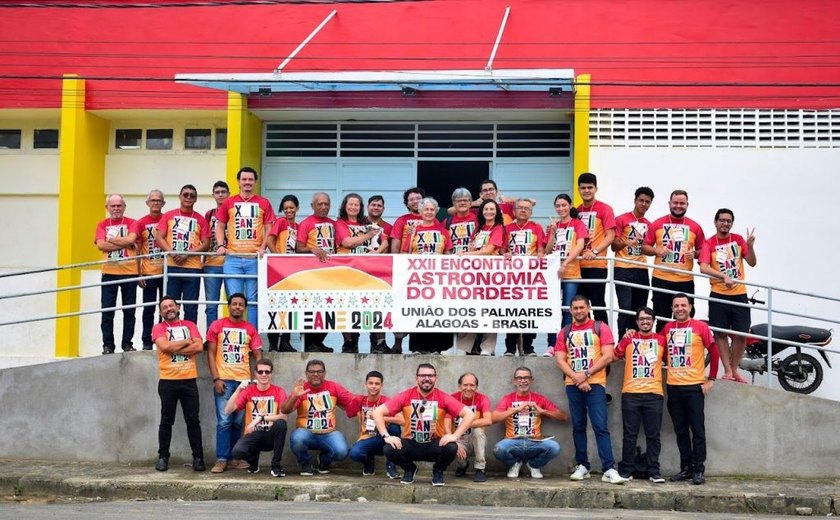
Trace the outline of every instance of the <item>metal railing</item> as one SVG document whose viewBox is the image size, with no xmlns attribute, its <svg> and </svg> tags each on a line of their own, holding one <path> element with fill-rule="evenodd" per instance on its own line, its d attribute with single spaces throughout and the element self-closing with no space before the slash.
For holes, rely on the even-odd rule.
<svg viewBox="0 0 840 520">
<path fill-rule="evenodd" d="M 832 318 L 782 309 L 775 302 L 779 294 L 811 298 L 823 303 L 828 302 L 840 303 L 840 298 L 822 295 L 751 282 L 744 282 L 746 286 L 766 292 L 766 303 L 743 303 L 716 299 L 696 293 L 688 295 L 697 300 L 715 301 L 756 311 L 766 314 L 767 336 L 712 327 L 711 331 L 767 341 L 768 349 L 766 373 L 768 387 L 772 380 L 772 349 L 775 344 L 840 354 L 840 350 L 809 344 L 773 338 L 773 329 L 779 316 L 802 318 L 829 329 L 840 322 Z M 197 278 L 228 278 L 255 279 L 256 275 L 211 274 L 202 272 L 190 273 L 172 273 L 168 271 L 167 252 L 155 255 L 140 255 L 130 260 L 163 257 L 163 273 L 158 275 L 142 275 L 115 281 L 90 283 L 7 294 L 0 294 L 0 301 L 71 291 L 79 291 L 134 281 L 161 279 L 165 288 L 170 277 Z M 635 315 L 635 310 L 618 308 L 615 285 L 677 295 L 676 291 L 628 282 L 615 279 L 616 258 L 608 257 L 607 278 L 602 280 L 584 279 L 575 280 L 576 283 L 606 283 L 606 307 L 593 307 L 593 310 L 605 310 L 609 316 L 609 322 L 615 326 L 619 314 Z M 0 322 L 0 327 L 89 315 L 110 311 L 157 306 L 158 301 L 113 307 L 21 318 Z M 92 261 L 61 266 L 33 269 L 0 274 L 0 280 L 68 270 L 100 267 L 110 261 Z M 625 265 L 636 265 L 652 271 L 657 270 L 685 274 L 684 270 L 624 259 L 617 260 Z M 227 302 L 199 300 L 183 300 L 180 304 L 219 305 Z M 703 273 L 690 272 L 694 278 L 713 278 Z M 184 253 L 178 253 L 205 257 L 213 253 Z M 670 316 L 657 316 L 658 320 L 671 320 Z M 563 307 L 563 311 L 568 311 L 568 307 Z"/>
</svg>

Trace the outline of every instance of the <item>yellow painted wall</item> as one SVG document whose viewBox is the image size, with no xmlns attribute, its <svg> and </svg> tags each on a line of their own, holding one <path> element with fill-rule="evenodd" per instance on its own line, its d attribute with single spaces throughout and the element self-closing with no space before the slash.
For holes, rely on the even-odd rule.
<svg viewBox="0 0 840 520">
<path fill-rule="evenodd" d="M 574 203 L 577 207 L 582 201 L 576 188 L 578 177 L 590 169 L 590 150 L 589 135 L 590 113 L 590 74 L 577 75 L 574 103 L 574 135 L 573 168 L 573 181 Z"/>
<path fill-rule="evenodd" d="M 244 166 L 251 166 L 261 174 L 262 140 L 262 121 L 247 110 L 247 97 L 231 91 L 228 98 L 228 141 L 226 169 L 227 181 L 233 193 L 238 193 L 236 174 L 239 169 Z M 259 192 L 259 184 L 256 191 Z"/>
</svg>

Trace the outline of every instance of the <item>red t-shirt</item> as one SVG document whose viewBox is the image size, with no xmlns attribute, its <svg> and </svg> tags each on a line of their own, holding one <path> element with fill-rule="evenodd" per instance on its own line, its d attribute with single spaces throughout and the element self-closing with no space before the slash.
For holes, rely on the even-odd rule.
<svg viewBox="0 0 840 520">
<path fill-rule="evenodd" d="M 443 436 L 445 432 L 444 420 L 446 415 L 456 416 L 460 415 L 464 405 L 446 393 L 436 388 L 426 396 L 421 395 L 418 387 L 414 387 L 398 394 L 385 403 L 389 415 L 394 415 L 399 412 L 403 414 L 405 422 L 403 427 L 402 438 L 411 439 L 419 443 L 428 443 Z"/>
<path fill-rule="evenodd" d="M 275 245 L 277 253 L 282 254 L 294 254 L 297 237 L 298 224 L 293 222 L 291 224 L 286 218 L 280 218 L 275 221 L 269 233 L 269 236 L 276 236 Z"/>
<path fill-rule="evenodd" d="M 579 240 L 585 240 L 589 237 L 587 228 L 580 220 L 572 218 L 568 222 L 564 223 L 559 221 L 554 224 L 552 253 L 559 252 L 561 260 L 565 260 L 571 251 L 577 244 Z M 562 279 L 567 280 L 581 279 L 580 262 L 578 257 L 573 262 L 568 263 L 563 275 Z M 549 225 L 548 230 L 553 229 Z"/>
<path fill-rule="evenodd" d="M 245 423 L 249 423 L 259 416 L 270 415 L 276 415 L 280 413 L 280 406 L 287 398 L 285 390 L 281 387 L 272 384 L 264 391 L 259 390 L 258 386 L 254 384 L 239 392 L 236 402 L 236 409 L 239 410 L 247 409 L 246 414 L 249 418 Z M 255 428 L 256 431 L 269 431 L 275 421 L 269 421 L 258 423 Z"/>
<path fill-rule="evenodd" d="M 471 250 L 477 251 L 482 249 L 489 243 L 496 247 L 496 254 L 500 254 L 503 250 L 505 246 L 505 229 L 503 225 L 497 225 L 485 226 L 475 231 L 472 239 Z"/>
<path fill-rule="evenodd" d="M 114 251 L 102 251 L 103 259 L 108 262 L 102 265 L 102 274 L 123 275 L 138 275 L 136 258 L 137 250 L 133 247 L 129 248 L 124 248 Z M 99 222 L 96 229 L 94 243 L 100 240 L 105 240 L 116 237 L 126 237 L 133 232 L 139 236 L 139 230 L 135 220 L 127 217 L 123 217 L 118 220 L 107 218 Z"/>
<path fill-rule="evenodd" d="M 445 227 L 437 221 L 427 226 L 423 225 L 422 221 L 415 225 L 412 233 L 409 237 L 407 252 L 411 254 L 443 254 L 448 251 L 451 250 L 452 246 L 449 234 Z"/>
<path fill-rule="evenodd" d="M 614 339 L 611 330 L 604 322 L 600 322 L 600 330 L 595 331 L 595 321 L 590 319 L 583 324 L 572 323 L 569 332 L 569 338 L 572 344 L 567 346 L 567 339 L 562 328 L 557 334 L 557 342 L 555 346 L 556 355 L 565 355 L 568 363 L 574 372 L 582 372 L 590 369 L 601 356 L 601 346 L 614 344 Z M 589 383 L 606 386 L 606 370 L 600 370 L 591 376 Z M 567 375 L 565 381 L 567 386 L 575 383 Z"/>
<path fill-rule="evenodd" d="M 207 341 L 217 344 L 215 360 L 219 378 L 226 380 L 247 380 L 251 378 L 250 361 L 250 352 L 262 349 L 261 337 L 251 323 L 244 320 L 235 322 L 228 318 L 222 318 L 213 322 L 207 330 Z"/>
<path fill-rule="evenodd" d="M 338 254 L 364 254 L 372 252 L 370 248 L 373 239 L 369 239 L 354 247 L 345 247 L 340 244 L 347 238 L 353 238 L 366 234 L 369 225 L 342 219 L 335 220 L 335 241 Z"/>
<path fill-rule="evenodd" d="M 422 218 L 419 214 L 408 213 L 399 217 L 394 223 L 389 237 L 392 239 L 401 241 L 400 252 L 408 252 L 408 241 L 410 236 L 413 232 L 414 226 L 422 223 Z"/>
<path fill-rule="evenodd" d="M 386 402 L 389 398 L 381 393 L 375 401 L 370 401 L 368 395 L 355 395 L 345 409 L 347 417 L 356 417 L 359 422 L 360 431 L 358 440 L 362 440 L 374 437 L 377 433 L 373 419 L 368 416 L 369 412 Z"/>
<path fill-rule="evenodd" d="M 227 250 L 232 254 L 255 253 L 263 243 L 267 233 L 276 219 L 271 203 L 265 198 L 255 195 L 246 200 L 238 194 L 227 198 L 219 207 L 216 212 L 217 220 L 226 226 Z"/>
<path fill-rule="evenodd" d="M 636 217 L 633 212 L 627 212 L 616 218 L 616 236 L 621 238 L 625 241 L 630 241 L 635 240 L 640 237 L 644 240 L 651 222 L 644 217 L 640 218 Z M 647 257 L 642 254 L 642 248 L 640 244 L 639 246 L 628 246 L 615 253 L 616 259 L 626 259 L 643 263 L 647 262 Z M 616 268 L 628 268 L 645 269 L 647 267 L 616 261 Z"/>
<path fill-rule="evenodd" d="M 451 246 L 451 248 L 447 251 L 451 254 L 456 254 L 459 252 L 467 252 L 469 248 L 470 240 L 479 226 L 476 216 L 469 212 L 466 216 L 460 216 L 454 215 L 441 222 L 448 230 Z"/>
<path fill-rule="evenodd" d="M 157 230 L 170 246 L 174 252 L 194 251 L 200 246 L 202 241 L 209 238 L 209 227 L 203 216 L 197 212 L 183 213 L 179 208 L 165 213 L 158 223 Z M 191 269 L 202 269 L 202 256 L 189 255 L 184 263 L 178 265 L 170 255 L 167 259 L 167 264 L 171 267 L 179 267 Z"/>
<path fill-rule="evenodd" d="M 372 250 L 374 251 L 378 250 L 381 244 L 389 239 L 392 235 L 393 225 L 383 220 L 377 223 L 381 229 L 380 233 L 372 239 L 370 245 Z"/>
<path fill-rule="evenodd" d="M 162 274 L 163 268 L 163 256 L 156 242 L 157 227 L 163 215 L 161 214 L 156 218 L 148 213 L 136 221 L 138 244 L 137 251 L 138 255 L 154 255 L 154 256 L 141 259 L 141 271 L 143 275 L 151 275 Z"/>
<path fill-rule="evenodd" d="M 624 337 L 614 349 L 614 354 L 617 359 L 626 359 L 622 393 L 651 393 L 663 395 L 663 389 L 662 370 L 665 357 L 666 343 L 663 336 L 655 333 L 646 335 L 637 331 L 632 337 Z"/>
<path fill-rule="evenodd" d="M 171 380 L 193 379 L 198 377 L 195 359 L 198 354 L 189 355 L 169 354 L 158 349 L 159 371 L 160 379 Z M 186 320 L 178 320 L 170 324 L 165 321 L 156 324 L 153 328 L 151 334 L 153 342 L 160 338 L 164 338 L 168 341 L 174 341 L 186 339 L 202 339 L 199 330 L 193 322 Z"/>
<path fill-rule="evenodd" d="M 333 432 L 336 427 L 336 407 L 346 408 L 353 399 L 353 394 L 339 384 L 326 379 L 318 389 L 311 388 L 308 382 L 304 384 L 304 393 L 295 400 L 294 406 L 297 410 L 296 427 L 306 429 L 316 434 L 323 434 Z"/>
<path fill-rule="evenodd" d="M 333 255 L 336 251 L 335 228 L 335 221 L 327 217 L 319 217 L 312 215 L 305 219 L 298 225 L 297 238 L 297 242 L 302 243 L 311 249 L 318 248 L 322 249 L 328 253 Z"/>
<path fill-rule="evenodd" d="M 210 234 L 210 245 L 209 252 L 215 253 L 219 246 L 225 244 L 220 244 L 217 242 L 215 232 L 218 221 L 216 215 L 217 209 L 211 209 L 205 213 L 204 217 L 207 223 Z M 203 256 L 204 266 L 223 266 L 225 257 L 224 255 L 212 254 L 214 255 Z"/>
<path fill-rule="evenodd" d="M 458 391 L 450 395 L 475 413 L 474 421 L 484 417 L 489 417 L 491 413 L 491 402 L 488 396 L 482 393 L 476 392 L 472 399 L 467 399 L 462 396 L 462 392 Z M 449 414 L 445 417 L 452 419 L 455 429 L 460 425 L 462 419 L 458 416 L 453 416 Z M 464 432 L 465 435 L 471 433 L 471 428 Z"/>
<path fill-rule="evenodd" d="M 529 221 L 521 226 L 515 222 L 507 225 L 505 229 L 508 239 L 508 251 L 514 256 L 536 256 L 538 251 L 543 250 L 545 243 L 545 234 L 542 226 L 532 221 Z"/>
<path fill-rule="evenodd" d="M 720 239 L 715 235 L 705 241 L 699 260 L 700 264 L 707 264 L 717 272 L 728 276 L 734 280 L 744 280 L 744 259 L 749 253 L 749 246 L 740 234 L 730 234 L 728 238 Z M 747 287 L 742 284 L 736 284 L 728 289 L 722 279 L 710 278 L 711 292 L 730 296 L 747 294 Z"/>
<path fill-rule="evenodd" d="M 606 232 L 617 227 L 616 226 L 613 209 L 609 205 L 597 200 L 589 208 L 581 204 L 577 209 L 579 218 L 588 229 L 589 237 L 585 244 L 584 251 L 591 251 L 594 245 L 598 244 L 605 238 Z M 592 260 L 581 260 L 580 263 L 582 268 L 607 268 L 607 263 L 606 259 L 594 259 Z M 605 247 L 604 250 L 599 252 L 598 256 L 605 256 L 607 251 Z"/>
<path fill-rule="evenodd" d="M 695 260 L 686 258 L 685 252 L 700 249 L 705 241 L 705 235 L 700 225 L 687 217 L 677 218 L 667 215 L 653 222 L 648 229 L 645 240 L 645 244 L 657 247 L 664 247 L 668 252 L 664 261 L 658 254 L 654 258 L 654 264 L 689 271 L 685 274 L 677 273 L 654 269 L 652 277 L 674 282 L 692 281 L 693 277 L 691 273 Z"/>
<path fill-rule="evenodd" d="M 556 406 L 550 400 L 538 393 L 530 392 L 522 397 L 514 392 L 503 397 L 496 406 L 495 411 L 502 412 L 515 408 L 526 402 L 532 404 L 527 413 L 517 412 L 505 419 L 505 438 L 524 438 L 543 439 L 543 434 L 541 429 L 542 417 L 532 405 L 536 405 L 547 411 L 557 410 Z"/>
<path fill-rule="evenodd" d="M 667 343 L 667 385 L 688 385 L 701 384 L 705 382 L 705 351 L 708 350 L 710 355 L 710 378 L 716 378 L 718 369 L 719 353 L 712 334 L 706 323 L 695 319 L 690 319 L 685 322 L 668 322 L 661 332 Z"/>
</svg>

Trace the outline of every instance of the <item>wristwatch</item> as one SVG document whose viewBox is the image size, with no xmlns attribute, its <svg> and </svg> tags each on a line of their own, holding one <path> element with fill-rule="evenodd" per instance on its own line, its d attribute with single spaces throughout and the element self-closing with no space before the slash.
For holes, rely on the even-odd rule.
<svg viewBox="0 0 840 520">
<path fill-rule="evenodd" d="M 597 256 L 599 254 L 599 250 L 597 249 L 592 249 L 592 252 Z"/>
<path fill-rule="evenodd" d="M 589 379 L 591 375 L 588 369 L 587 369 L 583 371 L 583 372 L 587 380 Z"/>
</svg>

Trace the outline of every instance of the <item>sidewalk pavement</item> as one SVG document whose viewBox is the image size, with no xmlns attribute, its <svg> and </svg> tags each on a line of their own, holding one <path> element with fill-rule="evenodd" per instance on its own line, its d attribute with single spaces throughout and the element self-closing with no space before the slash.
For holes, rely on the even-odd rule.
<svg viewBox="0 0 840 520">
<path fill-rule="evenodd" d="M 304 477 L 298 475 L 295 468 L 287 467 L 288 477 L 272 478 L 265 464 L 258 474 L 249 474 L 243 470 L 229 470 L 222 474 L 200 473 L 172 461 L 168 472 L 155 472 L 152 461 L 142 465 L 0 459 L 0 498 L 19 497 L 81 497 L 111 500 L 132 499 L 333 501 L 360 500 L 402 503 L 428 503 L 489 506 L 655 510 L 671 510 L 693 512 L 822 515 L 837 514 L 840 509 L 840 480 L 771 479 L 746 477 L 707 477 L 706 485 L 696 486 L 686 483 L 653 484 L 647 481 L 632 481 L 622 485 L 612 485 L 600 482 L 600 474 L 592 473 L 592 478 L 579 483 L 568 480 L 568 475 L 547 474 L 543 480 L 531 479 L 524 470 L 520 479 L 508 479 L 502 474 L 490 474 L 487 483 L 474 483 L 471 478 L 456 478 L 453 471 L 446 471 L 446 487 L 432 487 L 430 466 L 421 465 L 413 485 L 404 485 L 395 480 L 389 480 L 379 468 L 376 476 L 362 477 L 360 473 L 339 469 L 327 475 Z"/>
</svg>

